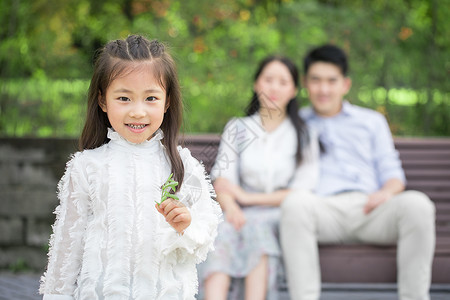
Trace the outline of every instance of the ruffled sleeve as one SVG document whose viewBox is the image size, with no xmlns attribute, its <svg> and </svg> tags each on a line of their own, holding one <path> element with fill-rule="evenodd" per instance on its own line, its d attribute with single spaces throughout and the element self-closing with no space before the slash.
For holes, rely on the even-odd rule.
<svg viewBox="0 0 450 300">
<path fill-rule="evenodd" d="M 168 260 L 174 262 L 181 263 L 190 261 L 195 263 L 199 263 L 205 260 L 208 252 L 213 249 L 213 244 L 214 240 L 217 235 L 217 228 L 222 216 L 221 210 L 218 204 L 215 200 L 215 193 L 209 178 L 206 173 L 203 165 L 190 155 L 189 149 L 181 149 L 180 154 L 185 166 L 185 174 L 183 183 L 180 191 L 178 194 L 180 201 L 184 203 L 190 210 L 192 220 L 190 226 L 185 230 L 184 234 L 178 234 L 171 226 L 166 226 L 164 234 L 162 236 L 162 254 Z"/>
<path fill-rule="evenodd" d="M 64 174 L 58 185 L 58 196 L 60 203 L 55 211 L 56 217 L 56 221 L 52 227 L 53 231 L 50 240 L 49 260 L 47 269 L 41 279 L 40 289 L 40 293 L 44 295 L 44 300 L 65 300 L 74 299 L 73 295 L 76 288 L 76 281 L 81 268 L 81 264 L 83 247 L 83 237 L 87 222 L 88 200 L 88 188 L 87 181 L 80 163 L 80 159 L 81 153 L 76 153 L 68 163 Z"/>
<path fill-rule="evenodd" d="M 191 223 L 182 235 L 178 233 L 161 217 L 162 223 L 156 238 L 158 243 L 160 262 L 159 280 L 161 290 L 157 299 L 166 300 L 186 299 L 193 300 L 198 288 L 198 281 L 196 265 L 206 259 L 208 252 L 214 249 L 213 244 L 217 234 L 217 227 L 222 218 L 222 213 L 218 204 L 215 200 L 215 192 L 202 164 L 192 157 L 188 149 L 179 149 L 185 169 L 185 175 L 181 189 L 177 194 L 179 198 L 188 208 L 191 214 Z"/>
</svg>

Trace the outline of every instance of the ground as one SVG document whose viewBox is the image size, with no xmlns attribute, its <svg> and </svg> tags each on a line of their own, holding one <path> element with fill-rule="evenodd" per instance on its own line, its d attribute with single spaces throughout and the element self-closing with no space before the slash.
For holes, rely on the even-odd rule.
<svg viewBox="0 0 450 300">
<path fill-rule="evenodd" d="M 323 291 L 321 300 L 397 300 L 395 284 L 335 284 L 327 283 L 323 285 Z M 27 273 L 23 274 L 16 274 L 8 272 L 2 272 L 0 275 L 0 300 L 39 300 L 43 298 L 37 294 L 40 275 Z M 450 299 L 450 284 L 433 284 L 431 290 L 431 300 L 446 300 Z M 279 300 L 289 300 L 287 291 L 283 291 Z"/>
</svg>

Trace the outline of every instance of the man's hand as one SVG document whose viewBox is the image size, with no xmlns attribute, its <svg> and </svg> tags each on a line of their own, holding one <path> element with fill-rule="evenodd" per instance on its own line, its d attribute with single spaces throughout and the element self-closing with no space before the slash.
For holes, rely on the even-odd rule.
<svg viewBox="0 0 450 300">
<path fill-rule="evenodd" d="M 381 204 L 389 200 L 393 195 L 392 193 L 384 190 L 380 190 L 368 195 L 368 200 L 364 207 L 364 214 L 368 214 Z"/>
<path fill-rule="evenodd" d="M 377 207 L 381 204 L 387 201 L 395 195 L 403 191 L 405 187 L 403 182 L 399 179 L 393 178 L 386 181 L 381 189 L 373 193 L 368 195 L 369 199 L 364 207 L 364 214 L 368 214 Z"/>
<path fill-rule="evenodd" d="M 179 233 L 183 233 L 184 230 L 190 225 L 191 221 L 191 215 L 188 209 L 184 204 L 177 200 L 171 199 L 173 198 L 169 198 L 160 204 L 156 204 L 155 206 L 159 213 L 163 215 L 168 223 Z"/>
</svg>

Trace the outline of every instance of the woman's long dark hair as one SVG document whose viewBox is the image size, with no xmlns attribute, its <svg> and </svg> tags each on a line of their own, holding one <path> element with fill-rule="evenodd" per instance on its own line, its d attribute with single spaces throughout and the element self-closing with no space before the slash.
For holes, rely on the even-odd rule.
<svg viewBox="0 0 450 300">
<path fill-rule="evenodd" d="M 107 137 L 107 128 L 111 126 L 106 113 L 101 108 L 99 104 L 105 104 L 106 90 L 113 80 L 123 74 L 138 68 L 147 68 L 159 80 L 161 85 L 166 90 L 166 100 L 169 105 L 161 126 L 164 136 L 161 143 L 165 146 L 171 165 L 173 178 L 179 182 L 178 190 L 181 186 L 184 175 L 184 167 L 177 148 L 178 133 L 182 122 L 182 114 L 183 108 L 179 82 L 175 64 L 172 58 L 166 51 L 164 45 L 156 40 L 151 41 L 139 35 L 132 35 L 124 40 L 114 40 L 109 42 L 96 53 L 94 71 L 90 84 L 88 96 L 87 118 L 79 142 L 80 150 L 97 148 L 109 141 Z"/>
<path fill-rule="evenodd" d="M 299 115 L 299 107 L 297 99 L 295 95 L 288 103 L 286 110 L 286 112 L 290 119 L 296 131 L 297 137 L 297 142 L 296 161 L 298 165 L 303 161 L 303 149 L 309 142 L 309 134 L 305 123 Z M 294 63 L 287 57 L 272 55 L 262 60 L 254 76 L 254 81 L 256 82 L 265 67 L 271 62 L 278 61 L 285 65 L 288 69 L 292 77 L 294 83 L 297 88 L 299 85 L 299 74 L 298 69 Z M 253 115 L 254 113 L 258 112 L 260 108 L 260 104 L 257 93 L 254 91 L 250 102 L 245 111 L 247 116 Z"/>
</svg>

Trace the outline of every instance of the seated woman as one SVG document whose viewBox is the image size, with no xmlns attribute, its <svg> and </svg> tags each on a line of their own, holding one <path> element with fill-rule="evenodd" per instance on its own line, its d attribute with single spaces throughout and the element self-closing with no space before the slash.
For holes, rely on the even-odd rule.
<svg viewBox="0 0 450 300">
<path fill-rule="evenodd" d="M 280 258 L 281 252 L 278 240 L 278 230 L 280 214 L 279 205 L 292 189 L 314 189 L 318 175 L 318 162 L 319 150 L 317 136 L 308 131 L 305 124 L 298 114 L 298 105 L 296 97 L 298 84 L 298 70 L 292 61 L 284 57 L 272 56 L 262 61 L 255 75 L 254 94 L 246 112 L 248 117 L 231 119 L 224 129 L 217 158 L 211 173 L 219 202 L 225 215 L 225 221 L 219 225 L 219 233 L 215 243 L 215 251 L 211 252 L 206 261 L 199 266 L 201 289 L 200 299 L 215 300 L 227 299 L 232 279 L 233 283 L 231 299 L 262 299 L 278 299 L 277 272 L 280 267 Z"/>
</svg>

